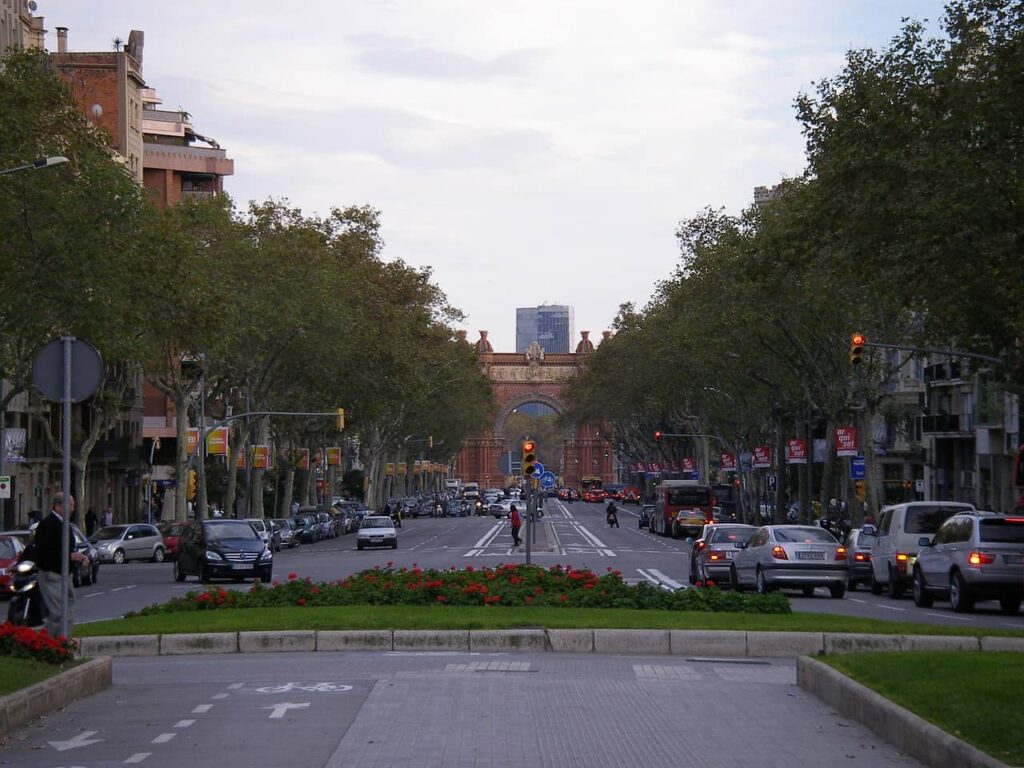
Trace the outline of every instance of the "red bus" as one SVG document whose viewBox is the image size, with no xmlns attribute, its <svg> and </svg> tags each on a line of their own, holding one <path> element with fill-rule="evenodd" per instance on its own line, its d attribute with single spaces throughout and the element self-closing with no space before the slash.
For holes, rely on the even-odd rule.
<svg viewBox="0 0 1024 768">
<path fill-rule="evenodd" d="M 713 523 L 714 496 L 711 487 L 694 480 L 665 480 L 655 488 L 654 511 L 651 518 L 650 527 L 651 532 L 675 538 L 685 536 L 700 537 L 704 525 Z"/>
</svg>

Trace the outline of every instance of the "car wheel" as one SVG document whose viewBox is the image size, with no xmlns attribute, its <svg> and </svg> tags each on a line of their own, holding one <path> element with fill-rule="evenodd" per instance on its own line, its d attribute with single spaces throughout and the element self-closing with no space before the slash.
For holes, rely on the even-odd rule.
<svg viewBox="0 0 1024 768">
<path fill-rule="evenodd" d="M 116 564 L 125 564 L 126 560 L 125 552 L 121 549 L 117 549 L 113 555 L 113 562 Z"/>
<path fill-rule="evenodd" d="M 856 591 L 857 582 L 855 578 L 850 574 L 848 573 L 846 582 L 846 586 L 847 590 L 852 591 Z"/>
<path fill-rule="evenodd" d="M 765 577 L 763 569 L 758 567 L 756 574 L 756 590 L 758 594 L 765 595 L 770 591 L 770 589 Z"/>
<path fill-rule="evenodd" d="M 730 565 L 730 581 L 732 589 L 738 592 L 742 592 L 742 587 L 740 583 L 737 570 L 734 565 Z"/>
<path fill-rule="evenodd" d="M 891 599 L 897 599 L 901 597 L 903 592 L 903 586 L 899 582 L 898 578 L 891 565 L 888 567 L 888 574 L 889 580 L 888 589 L 889 595 Z"/>
<path fill-rule="evenodd" d="M 156 563 L 161 563 L 164 561 L 165 553 L 164 549 L 158 546 L 154 551 L 152 561 Z"/>
<path fill-rule="evenodd" d="M 271 583 L 272 579 L 272 573 L 265 573 L 260 576 L 261 583 Z"/>
<path fill-rule="evenodd" d="M 358 542 L 360 543 L 357 543 L 357 550 L 361 550 L 360 551 L 364 549 L 364 546 L 362 542 Z"/>
<path fill-rule="evenodd" d="M 802 593 L 804 597 L 813 597 L 816 589 L 812 586 L 803 586 L 802 589 Z"/>
<path fill-rule="evenodd" d="M 1015 596 L 1013 597 L 1004 597 L 999 599 L 1000 609 L 1005 614 L 1017 614 L 1019 611 L 1021 603 L 1021 596 Z"/>
<path fill-rule="evenodd" d="M 398 544 L 396 540 L 392 545 L 392 549 L 396 549 L 398 548 Z"/>
<path fill-rule="evenodd" d="M 173 569 L 174 567 L 174 580 L 177 582 L 184 582 L 186 578 L 186 574 L 182 570 L 178 560 L 175 559 Z"/>
<path fill-rule="evenodd" d="M 973 611 L 974 605 L 974 599 L 965 581 L 959 571 L 954 571 L 950 576 L 949 597 L 951 606 L 954 612 L 964 613 Z"/>
<path fill-rule="evenodd" d="M 206 584 L 210 582 L 210 575 L 206 566 L 201 564 L 199 568 L 199 574 L 198 576 L 200 583 Z"/>
<path fill-rule="evenodd" d="M 72 576 L 72 583 L 75 588 L 82 586 L 81 567 L 77 563 Z"/>
<path fill-rule="evenodd" d="M 923 608 L 928 608 L 932 607 L 934 600 L 933 596 L 928 592 L 922 572 L 919 568 L 914 570 L 912 589 L 913 602 L 917 606 Z"/>
<path fill-rule="evenodd" d="M 883 592 L 884 585 L 876 580 L 873 568 L 872 570 L 870 580 L 870 590 L 872 595 L 880 596 Z"/>
<path fill-rule="evenodd" d="M 830 585 L 829 588 L 830 594 L 833 599 L 841 599 L 844 597 L 846 590 L 846 584 L 841 582 Z"/>
</svg>

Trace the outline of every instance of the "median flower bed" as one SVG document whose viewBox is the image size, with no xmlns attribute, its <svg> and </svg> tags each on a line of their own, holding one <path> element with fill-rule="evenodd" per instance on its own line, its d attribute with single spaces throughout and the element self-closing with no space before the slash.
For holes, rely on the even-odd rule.
<svg viewBox="0 0 1024 768">
<path fill-rule="evenodd" d="M 56 665 L 66 664 L 74 659 L 75 643 L 62 637 L 53 638 L 45 629 L 36 630 L 23 626 L 17 626 L 8 621 L 0 625 L 0 656 L 6 656 L 30 659 Z"/>
<path fill-rule="evenodd" d="M 255 582 L 247 593 L 213 587 L 143 609 L 139 615 L 188 611 L 279 606 L 335 606 L 348 605 L 527 606 L 652 609 L 715 612 L 790 613 L 789 600 L 777 593 L 766 596 L 708 589 L 693 589 L 670 592 L 643 582 L 636 585 L 625 584 L 619 571 L 609 568 L 602 576 L 591 571 L 557 565 L 547 568 L 517 564 L 478 569 L 472 567 L 447 569 L 395 568 L 389 563 L 387 567 L 368 569 L 338 581 L 314 582 L 291 573 L 284 582 L 275 582 L 269 587 Z"/>
</svg>

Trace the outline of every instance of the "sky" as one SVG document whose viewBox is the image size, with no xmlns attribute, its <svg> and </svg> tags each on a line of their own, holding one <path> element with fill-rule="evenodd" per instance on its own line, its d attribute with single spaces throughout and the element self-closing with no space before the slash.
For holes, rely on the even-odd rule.
<svg viewBox="0 0 1024 768">
<path fill-rule="evenodd" d="M 459 325 L 473 342 L 486 329 L 495 351 L 515 351 L 515 308 L 550 303 L 574 306 L 577 333 L 588 329 L 596 343 L 626 301 L 642 308 L 678 264 L 677 225 L 708 207 L 737 213 L 752 203 L 753 189 L 803 172 L 804 144 L 792 102 L 817 81 L 840 72 L 847 49 L 884 46 L 898 31 L 903 17 L 938 22 L 944 5 L 938 0 L 409 0 L 206 0 L 37 0 L 49 50 L 56 50 L 56 26 L 69 27 L 69 51 L 107 51 L 134 28 L 145 31 L 143 76 L 169 109 L 187 109 L 197 132 L 219 142 L 236 164 L 224 187 L 242 209 L 250 200 L 285 199 L 309 215 L 325 215 L 333 207 L 368 204 L 381 212 L 384 257 L 431 269 L 434 281 L 466 318 Z"/>
</svg>

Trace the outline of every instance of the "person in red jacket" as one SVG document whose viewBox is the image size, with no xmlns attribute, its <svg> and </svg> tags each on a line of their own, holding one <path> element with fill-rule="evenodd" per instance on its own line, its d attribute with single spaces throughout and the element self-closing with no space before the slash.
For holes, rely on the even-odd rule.
<svg viewBox="0 0 1024 768">
<path fill-rule="evenodd" d="M 521 542 L 519 535 L 521 524 L 521 518 L 515 505 L 514 504 L 510 506 L 510 520 L 511 532 L 513 540 L 513 548 L 520 546 Z"/>
</svg>

